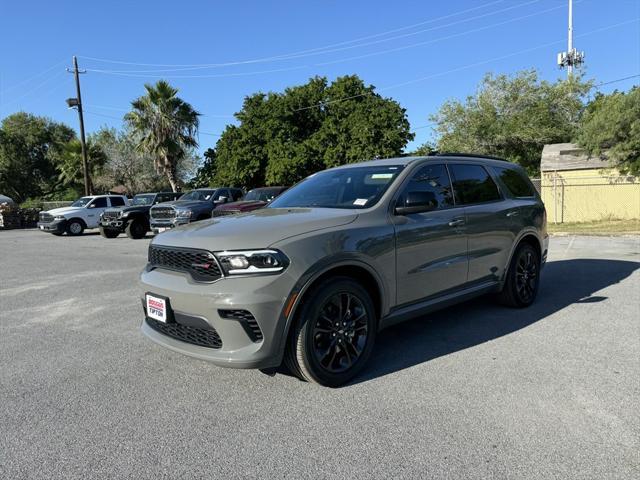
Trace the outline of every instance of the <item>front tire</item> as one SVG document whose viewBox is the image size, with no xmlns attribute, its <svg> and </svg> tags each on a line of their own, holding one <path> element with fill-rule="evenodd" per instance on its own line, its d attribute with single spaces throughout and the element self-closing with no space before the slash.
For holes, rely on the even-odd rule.
<svg viewBox="0 0 640 480">
<path fill-rule="evenodd" d="M 528 243 L 522 243 L 517 248 L 512 258 L 506 277 L 504 286 L 498 297 L 499 301 L 505 305 L 515 308 L 522 308 L 530 306 L 535 300 L 539 288 L 540 274 L 540 258 L 536 249 Z"/>
<path fill-rule="evenodd" d="M 293 328 L 285 358 L 287 365 L 292 372 L 304 380 L 331 387 L 337 387 L 347 382 L 357 375 L 367 362 L 375 342 L 377 323 L 375 309 L 369 293 L 357 281 L 344 277 L 333 277 L 322 283 L 304 301 Z"/>
<path fill-rule="evenodd" d="M 79 220 L 75 219 L 73 219 L 68 222 L 66 230 L 67 234 L 71 236 L 79 236 L 83 234 L 84 230 L 85 227 L 83 222 Z"/>
<path fill-rule="evenodd" d="M 132 239 L 139 239 L 144 238 L 148 230 L 146 225 L 141 220 L 135 219 L 129 221 L 126 227 L 125 231 L 128 237 Z"/>
<path fill-rule="evenodd" d="M 99 230 L 102 237 L 112 239 L 118 237 L 118 236 L 120 232 L 116 230 L 108 229 L 101 227 L 100 226 Z"/>
</svg>

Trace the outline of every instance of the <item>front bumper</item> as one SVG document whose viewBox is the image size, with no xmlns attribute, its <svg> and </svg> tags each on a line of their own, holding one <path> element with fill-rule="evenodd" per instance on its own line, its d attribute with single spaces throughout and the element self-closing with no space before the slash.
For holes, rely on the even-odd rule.
<svg viewBox="0 0 640 480">
<path fill-rule="evenodd" d="M 282 360 L 283 349 L 281 345 L 287 320 L 282 313 L 289 294 L 295 283 L 286 271 L 279 275 L 249 276 L 232 278 L 224 277 L 212 283 L 196 283 L 187 274 L 160 269 L 144 270 L 140 279 L 140 294 L 144 303 L 146 292 L 167 298 L 176 318 L 186 316 L 199 319 L 206 322 L 215 329 L 222 342 L 221 348 L 210 348 L 185 342 L 164 334 L 151 327 L 146 318 L 142 321 L 141 330 L 148 338 L 169 349 L 225 367 L 242 368 L 265 368 L 278 366 Z M 251 313 L 260 328 L 263 338 L 255 342 L 239 319 L 221 318 L 218 310 L 245 310 Z"/>
<path fill-rule="evenodd" d="M 39 230 L 50 233 L 65 233 L 67 225 L 67 220 L 55 220 L 52 222 L 47 223 L 41 222 L 37 222 L 37 226 Z"/>
<path fill-rule="evenodd" d="M 184 225 L 190 223 L 190 218 L 177 218 L 165 220 L 157 220 L 151 219 L 150 226 L 152 231 L 156 234 L 161 232 L 167 229 L 171 229 L 181 225 Z"/>
<path fill-rule="evenodd" d="M 114 220 L 108 219 L 101 219 L 99 223 L 99 226 L 104 228 L 107 229 L 111 229 L 122 230 L 125 228 L 126 220 L 127 219 L 119 218 Z"/>
</svg>

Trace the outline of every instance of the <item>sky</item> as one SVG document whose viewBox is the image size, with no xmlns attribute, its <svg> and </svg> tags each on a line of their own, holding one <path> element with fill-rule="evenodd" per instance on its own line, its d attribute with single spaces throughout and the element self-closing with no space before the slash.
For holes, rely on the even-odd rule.
<svg viewBox="0 0 640 480">
<path fill-rule="evenodd" d="M 332 78 L 356 73 L 382 95 L 397 100 L 405 109 L 416 137 L 407 150 L 434 138 L 429 118 L 445 100 L 471 95 L 486 72 L 513 74 L 519 70 L 536 68 L 543 79 L 554 80 L 567 75 L 556 66 L 556 54 L 567 49 L 567 22 L 568 0 L 451 0 L 444 2 L 421 0 L 385 0 L 189 1 L 28 1 L 0 0 L 0 118 L 21 110 L 66 123 L 78 130 L 77 111 L 67 109 L 64 99 L 75 96 L 73 76 L 65 71 L 77 54 L 80 68 L 88 70 L 81 78 L 86 130 L 90 133 L 105 125 L 119 128 L 132 100 L 144 93 L 143 85 L 164 78 L 179 89 L 179 95 L 202 113 L 199 139 L 201 152 L 215 145 L 217 138 L 242 105 L 243 97 L 257 92 L 280 91 L 317 75 Z M 600 86 L 600 91 L 625 90 L 640 83 L 640 0 L 574 0 L 574 47 L 586 53 L 585 76 L 604 83 L 636 75 L 632 78 Z"/>
</svg>

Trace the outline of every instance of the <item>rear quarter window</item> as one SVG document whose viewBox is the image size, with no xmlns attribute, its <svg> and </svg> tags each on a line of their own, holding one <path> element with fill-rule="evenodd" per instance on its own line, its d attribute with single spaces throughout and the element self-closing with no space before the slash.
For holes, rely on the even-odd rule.
<svg viewBox="0 0 640 480">
<path fill-rule="evenodd" d="M 513 196 L 518 198 L 535 196 L 535 192 L 533 187 L 529 180 L 525 178 L 524 173 L 516 169 L 510 168 L 494 167 L 494 171 L 506 188 Z"/>
<path fill-rule="evenodd" d="M 497 186 L 484 166 L 471 164 L 454 164 L 448 166 L 452 177 L 453 188 L 457 205 L 464 205 L 484 203 L 501 200 L 501 196 Z"/>
</svg>

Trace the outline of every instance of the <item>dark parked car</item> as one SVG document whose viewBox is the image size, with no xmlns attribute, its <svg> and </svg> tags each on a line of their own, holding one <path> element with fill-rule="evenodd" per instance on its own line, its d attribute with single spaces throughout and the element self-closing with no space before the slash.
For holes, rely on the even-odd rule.
<svg viewBox="0 0 640 480">
<path fill-rule="evenodd" d="M 252 189 L 239 201 L 227 203 L 219 206 L 213 210 L 212 215 L 215 216 L 221 216 L 234 214 L 256 210 L 266 205 L 275 198 L 288 189 L 288 187 L 280 186 L 274 186 L 272 187 L 264 187 Z"/>
<path fill-rule="evenodd" d="M 150 225 L 153 232 L 157 234 L 177 226 L 210 218 L 212 210 L 220 205 L 238 200 L 244 195 L 241 189 L 226 187 L 219 187 L 217 188 L 202 188 L 193 190 L 184 194 L 178 200 L 153 206 L 150 211 Z"/>
<path fill-rule="evenodd" d="M 176 200 L 182 195 L 181 193 L 167 192 L 161 192 L 157 193 L 145 193 L 136 195 L 131 202 L 129 206 L 125 206 L 117 208 L 108 208 L 101 214 L 100 218 L 99 227 L 101 235 L 106 238 L 114 238 L 122 233 L 126 233 L 129 238 L 136 239 L 143 238 L 150 229 L 150 222 L 149 213 L 152 206 L 161 203 Z"/>
<path fill-rule="evenodd" d="M 155 237 L 150 245 L 147 266 L 141 274 L 140 292 L 145 310 L 142 332 L 164 347 L 229 368 L 273 368 L 284 362 L 293 373 L 304 379 L 333 387 L 348 381 L 362 369 L 372 352 L 376 337 L 385 327 L 482 294 L 495 294 L 508 306 L 519 308 L 531 306 L 539 290 L 541 269 L 547 258 L 546 212 L 542 200 L 520 166 L 498 159 L 454 154 L 423 157 L 392 158 L 342 166 L 313 174 L 262 208 L 242 215 L 215 218 L 204 225 L 189 226 Z M 514 311 L 512 320 L 517 323 L 519 314 Z"/>
</svg>

